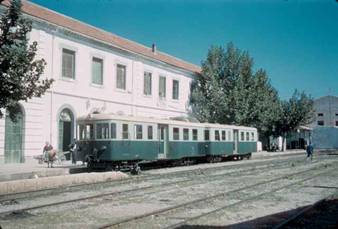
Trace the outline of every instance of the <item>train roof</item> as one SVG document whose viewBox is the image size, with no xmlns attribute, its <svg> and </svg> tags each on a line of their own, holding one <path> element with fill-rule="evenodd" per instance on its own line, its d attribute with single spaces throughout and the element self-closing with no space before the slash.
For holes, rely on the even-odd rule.
<svg viewBox="0 0 338 229">
<path fill-rule="evenodd" d="M 169 119 L 161 119 L 149 117 L 131 116 L 124 115 L 108 114 L 104 114 L 100 113 L 102 114 L 92 114 L 85 116 L 80 117 L 76 120 L 80 121 L 85 121 L 114 120 L 118 120 L 134 122 L 139 122 L 154 123 L 172 125 L 184 126 L 195 127 L 201 127 L 218 128 L 222 128 L 239 129 L 252 130 L 256 131 L 257 129 L 253 127 L 239 126 L 232 125 L 228 125 L 213 123 L 200 123 L 196 122 L 180 121 Z"/>
</svg>

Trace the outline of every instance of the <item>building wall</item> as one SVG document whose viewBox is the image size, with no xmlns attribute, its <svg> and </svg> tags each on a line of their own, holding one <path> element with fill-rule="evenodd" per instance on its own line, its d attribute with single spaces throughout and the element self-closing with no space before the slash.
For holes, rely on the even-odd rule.
<svg viewBox="0 0 338 229">
<path fill-rule="evenodd" d="M 330 127 L 338 126 L 338 97 L 334 96 L 325 96 L 320 98 L 319 98 L 314 101 L 315 115 L 315 119 L 313 123 L 312 122 L 311 127 L 323 126 Z"/>
<path fill-rule="evenodd" d="M 42 78 L 51 78 L 55 80 L 51 88 L 41 98 L 37 98 L 21 103 L 24 109 L 25 121 L 24 156 L 30 156 L 40 154 L 45 141 L 50 141 L 54 147 L 58 147 L 58 124 L 60 112 L 65 108 L 71 109 L 75 117 L 83 116 L 95 111 L 129 115 L 165 118 L 187 115 L 189 108 L 188 102 L 191 82 L 194 77 L 193 73 L 161 63 L 147 59 L 141 56 L 119 50 L 79 36 L 69 35 L 61 29 L 46 24 L 36 23 L 30 35 L 31 41 L 38 41 L 38 58 L 45 58 L 47 65 Z M 65 79 L 61 77 L 62 65 L 62 48 L 70 49 L 76 51 L 75 80 Z M 91 84 L 92 65 L 91 61 L 94 56 L 103 59 L 103 85 L 99 86 Z M 116 64 L 127 65 L 126 90 L 116 89 Z M 143 95 L 143 83 L 144 71 L 152 72 L 152 96 Z M 166 99 L 160 99 L 158 93 L 159 75 L 166 76 Z M 4 143 L 5 121 L 3 117 L 0 121 L 0 156 L 4 154 Z M 172 79 L 179 80 L 179 100 L 172 100 Z"/>
</svg>

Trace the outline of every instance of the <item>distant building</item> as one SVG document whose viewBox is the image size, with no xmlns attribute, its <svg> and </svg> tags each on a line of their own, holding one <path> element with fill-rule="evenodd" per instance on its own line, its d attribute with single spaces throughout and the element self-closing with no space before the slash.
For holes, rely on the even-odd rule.
<svg viewBox="0 0 338 229">
<path fill-rule="evenodd" d="M 314 101 L 315 117 L 314 122 L 309 126 L 314 127 L 322 126 L 329 127 L 338 127 L 338 97 L 336 96 L 325 96 L 319 98 Z"/>
<path fill-rule="evenodd" d="M 319 98 L 314 101 L 315 116 L 314 121 L 309 126 L 313 128 L 312 135 L 312 141 L 316 149 L 338 149 L 338 96 L 325 96 Z"/>
</svg>

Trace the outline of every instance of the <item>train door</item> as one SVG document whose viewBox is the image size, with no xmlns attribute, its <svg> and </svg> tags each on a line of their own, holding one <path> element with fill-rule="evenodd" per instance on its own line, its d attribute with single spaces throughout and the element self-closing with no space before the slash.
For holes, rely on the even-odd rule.
<svg viewBox="0 0 338 229">
<path fill-rule="evenodd" d="M 236 154 L 238 153 L 238 149 L 239 135 L 238 137 L 239 133 L 238 130 L 234 130 L 234 137 L 233 135 L 234 139 L 233 140 L 234 144 L 233 153 Z"/>
<path fill-rule="evenodd" d="M 159 147 L 158 158 L 161 159 L 166 159 L 168 154 L 169 146 L 169 130 L 168 125 L 159 124 L 158 127 L 158 133 Z"/>
</svg>

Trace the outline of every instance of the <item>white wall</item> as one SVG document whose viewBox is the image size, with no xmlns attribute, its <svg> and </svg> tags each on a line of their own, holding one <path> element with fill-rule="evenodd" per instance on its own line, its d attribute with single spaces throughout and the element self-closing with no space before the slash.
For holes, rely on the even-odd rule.
<svg viewBox="0 0 338 229">
<path fill-rule="evenodd" d="M 79 40 L 75 42 L 73 39 L 65 39 L 63 36 L 53 35 L 47 31 L 33 29 L 30 35 L 31 41 L 38 41 L 38 58 L 44 58 L 47 63 L 43 77 L 48 78 L 53 78 L 55 81 L 51 87 L 42 98 L 35 98 L 27 102 L 22 102 L 25 112 L 25 129 L 24 152 L 25 156 L 30 156 L 40 154 L 42 150 L 43 145 L 46 140 L 50 141 L 54 147 L 58 147 L 58 124 L 59 114 L 63 108 L 68 108 L 74 113 L 75 117 L 86 115 L 95 110 L 99 110 L 103 112 L 111 112 L 119 114 L 164 118 L 186 115 L 188 110 L 188 102 L 192 75 L 169 66 L 163 67 L 159 64 L 153 63 L 148 60 L 144 60 L 140 57 L 132 56 L 129 57 L 121 55 L 115 50 L 108 50 Z M 76 53 L 76 61 L 75 80 L 69 80 L 61 78 L 61 64 L 62 48 L 73 49 Z M 91 84 L 91 62 L 93 56 L 98 57 L 103 59 L 103 86 L 95 86 Z M 125 91 L 116 88 L 116 64 L 123 64 L 127 66 L 127 87 Z M 147 96 L 143 95 L 143 75 L 144 71 L 148 71 L 152 72 L 152 96 Z M 164 100 L 159 98 L 158 93 L 159 75 L 166 76 L 166 99 Z M 4 119 L 0 119 L 0 155 L 4 155 Z M 179 100 L 172 100 L 172 79 L 179 80 Z"/>
</svg>

